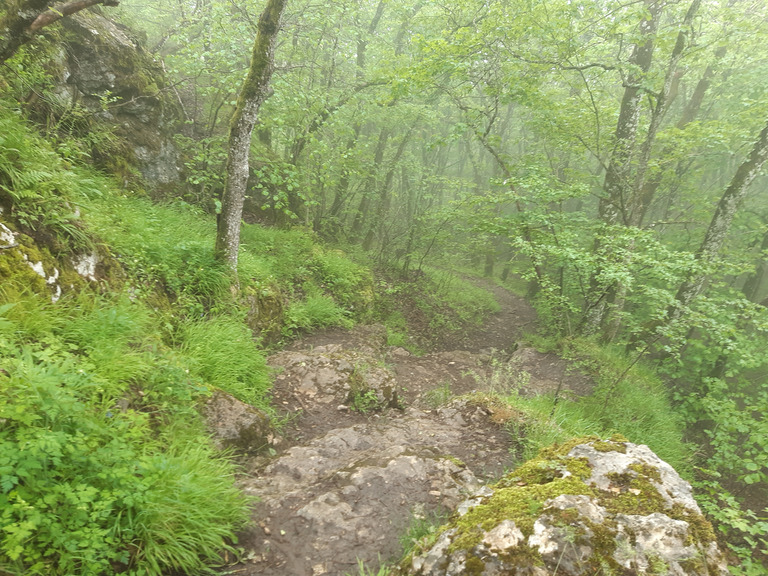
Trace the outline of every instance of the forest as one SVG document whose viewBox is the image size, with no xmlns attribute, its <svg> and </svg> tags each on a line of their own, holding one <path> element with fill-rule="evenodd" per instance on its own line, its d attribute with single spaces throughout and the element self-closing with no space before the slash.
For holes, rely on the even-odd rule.
<svg viewBox="0 0 768 576">
<path fill-rule="evenodd" d="M 477 327 L 498 312 L 487 282 L 517 294 L 533 306 L 537 320 L 521 340 L 580 365 L 597 383 L 589 398 L 504 398 L 526 421 L 518 458 L 528 458 L 543 446 L 585 434 L 621 434 L 654 450 L 688 481 L 736 576 L 768 574 L 768 178 L 768 4 L 759 0 L 140 0 L 73 1 L 2 0 L 0 15 L 0 575 L 204 574 L 239 552 L 234 536 L 249 524 L 251 501 L 237 486 L 238 455 L 212 446 L 199 408 L 218 389 L 262 411 L 277 427 L 291 425 L 272 400 L 274 376 L 266 358 L 299 338 L 326 329 L 381 324 L 388 344 L 422 356 Z M 108 35 L 117 37 L 115 53 L 105 56 Z M 378 572 L 395 575 L 395 558 Z"/>
</svg>

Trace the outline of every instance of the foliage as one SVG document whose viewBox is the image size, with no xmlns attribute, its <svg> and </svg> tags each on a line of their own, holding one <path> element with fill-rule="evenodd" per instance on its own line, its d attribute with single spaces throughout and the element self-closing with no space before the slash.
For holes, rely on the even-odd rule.
<svg viewBox="0 0 768 576">
<path fill-rule="evenodd" d="M 564 350 L 576 368 L 587 374 L 596 383 L 592 395 L 577 399 L 570 398 L 563 394 L 557 397 L 548 395 L 525 398 L 519 396 L 515 387 L 507 388 L 507 401 L 528 415 L 523 425 L 525 434 L 525 456 L 530 457 L 543 447 L 556 442 L 562 442 L 575 436 L 596 434 L 607 437 L 615 433 L 621 434 L 634 443 L 645 444 L 671 465 L 684 477 L 691 479 L 692 447 L 683 441 L 684 423 L 672 404 L 668 390 L 651 372 L 641 366 L 634 365 L 618 351 L 602 347 L 589 340 L 575 339 L 564 343 Z M 511 381 L 521 381 L 519 375 Z"/>
<path fill-rule="evenodd" d="M 201 380 L 211 387 L 223 389 L 245 402 L 258 407 L 267 412 L 272 412 L 269 403 L 270 375 L 267 367 L 264 353 L 258 348 L 248 327 L 241 320 L 222 316 L 208 320 L 186 321 L 179 326 L 174 335 L 174 341 L 189 364 L 190 377 Z"/>
<path fill-rule="evenodd" d="M 249 515 L 246 501 L 233 484 L 233 467 L 205 442 L 192 403 L 210 390 L 201 382 L 191 378 L 181 358 L 152 339 L 152 326 L 145 308 L 124 298 L 100 299 L 83 295 L 54 307 L 35 296 L 3 305 L 0 326 L 0 417 L 5 423 L 0 433 L 0 504 L 3 532 L 0 542 L 0 567 L 13 574 L 97 574 L 116 570 L 159 575 L 171 569 L 204 571 L 207 562 L 214 561 Z M 177 428 L 157 430 L 166 419 L 177 422 Z"/>
<path fill-rule="evenodd" d="M 51 233 L 70 251 L 89 248 L 92 242 L 79 221 L 75 204 L 82 189 L 98 193 L 99 181 L 76 169 L 67 167 L 57 155 L 37 137 L 32 136 L 22 120 L 15 114 L 11 112 L 0 102 L 0 204 L 10 208 L 9 216 L 27 231 L 34 231 L 38 234 Z"/>
</svg>

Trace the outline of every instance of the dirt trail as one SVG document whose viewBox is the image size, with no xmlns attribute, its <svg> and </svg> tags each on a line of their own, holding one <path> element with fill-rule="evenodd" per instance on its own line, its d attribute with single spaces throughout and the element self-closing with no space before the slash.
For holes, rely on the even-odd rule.
<svg viewBox="0 0 768 576">
<path fill-rule="evenodd" d="M 357 574 L 358 559 L 374 570 L 380 562 L 397 558 L 401 549 L 400 540 L 413 518 L 448 513 L 467 496 L 514 464 L 514 440 L 502 424 L 512 416 L 508 410 L 483 401 L 478 393 L 500 384 L 490 377 L 492 364 L 507 363 L 523 331 L 532 329 L 536 315 L 524 300 L 495 285 L 489 285 L 502 309 L 475 332 L 462 335 L 455 343 L 456 349 L 439 351 L 419 357 L 385 345 L 385 332 L 378 326 L 359 327 L 351 331 L 332 330 L 305 338 L 269 359 L 272 365 L 282 370 L 274 385 L 275 402 L 289 418 L 278 456 L 252 459 L 240 485 L 261 500 L 254 511 L 257 524 L 240 538 L 246 557 L 227 572 L 242 575 L 304 576 Z M 563 365 L 550 359 L 543 372 L 544 390 L 565 373 Z M 365 410 L 367 401 L 387 405 L 383 410 Z"/>
</svg>

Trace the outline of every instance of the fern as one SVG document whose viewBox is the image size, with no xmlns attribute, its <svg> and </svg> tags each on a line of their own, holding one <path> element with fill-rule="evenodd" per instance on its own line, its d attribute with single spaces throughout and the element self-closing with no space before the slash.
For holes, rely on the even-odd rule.
<svg viewBox="0 0 768 576">
<path fill-rule="evenodd" d="M 89 197 L 99 194 L 98 180 L 94 177 L 83 181 L 75 171 L 67 167 L 45 141 L 33 134 L 21 119 L 10 114 L 0 115 L 0 189 L 0 195 L 9 205 L 11 218 L 26 228 L 39 231 L 45 229 L 73 248 L 89 248 L 92 242 L 79 224 L 72 205 L 86 193 Z M 84 182 L 84 190 L 80 189 Z"/>
</svg>

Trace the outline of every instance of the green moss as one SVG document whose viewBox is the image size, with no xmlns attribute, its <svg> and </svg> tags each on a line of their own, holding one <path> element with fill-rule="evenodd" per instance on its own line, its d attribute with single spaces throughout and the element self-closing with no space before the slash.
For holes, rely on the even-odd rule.
<svg viewBox="0 0 768 576">
<path fill-rule="evenodd" d="M 649 477 L 643 474 L 634 474 L 630 472 L 622 474 L 611 474 L 607 475 L 616 486 L 620 488 L 620 493 L 602 492 L 602 502 L 606 509 L 613 513 L 618 514 L 648 515 L 665 509 L 667 503 Z"/>
<path fill-rule="evenodd" d="M 676 504 L 666 513 L 672 518 L 685 521 L 690 525 L 689 532 L 694 542 L 687 542 L 687 544 L 696 543 L 700 543 L 703 547 L 716 540 L 715 532 L 711 524 L 702 514 L 698 514 L 679 504 Z"/>
<path fill-rule="evenodd" d="M 484 562 L 478 558 L 474 556 L 469 556 L 466 561 L 465 568 L 465 573 L 469 576 L 480 576 L 484 572 L 485 566 Z"/>
<path fill-rule="evenodd" d="M 667 563 L 658 556 L 652 553 L 648 553 L 646 556 L 648 563 L 648 569 L 647 573 L 650 575 L 667 575 L 669 567 Z"/>
<path fill-rule="evenodd" d="M 451 546 L 451 550 L 470 549 L 479 543 L 484 533 L 494 528 L 504 520 L 512 520 L 527 538 L 532 534 L 534 522 L 541 512 L 545 501 L 563 494 L 595 496 L 595 491 L 574 475 L 551 480 L 545 483 L 503 488 L 497 488 L 494 494 L 481 505 L 472 509 L 456 521 L 458 533 Z"/>
<path fill-rule="evenodd" d="M 40 253 L 37 249 L 20 246 L 7 250 L 0 251 L 0 283 L 4 287 L 16 286 L 21 289 L 25 289 L 37 293 L 43 293 L 47 288 L 45 279 L 40 276 L 31 268 L 30 263 L 38 262 L 42 260 Z M 44 266 L 47 271 L 51 269 L 44 261 Z M 25 254 L 29 260 L 23 259 Z"/>
<path fill-rule="evenodd" d="M 451 455 L 446 455 L 445 458 L 453 463 L 457 466 L 461 468 L 466 468 L 466 464 L 461 460 Z"/>
<path fill-rule="evenodd" d="M 658 468 L 654 466 L 648 464 L 642 463 L 634 463 L 630 464 L 628 468 L 640 476 L 644 476 L 650 479 L 660 483 L 662 481 L 660 472 Z"/>
<path fill-rule="evenodd" d="M 592 443 L 591 444 L 594 449 L 599 452 L 613 452 L 626 453 L 626 446 L 624 443 L 611 440 L 607 441 L 601 441 L 599 440 Z"/>
<path fill-rule="evenodd" d="M 679 561 L 679 565 L 686 574 L 705 574 L 709 572 L 714 574 L 719 573 L 717 569 L 708 570 L 707 564 L 700 554 L 695 557 Z"/>
</svg>

